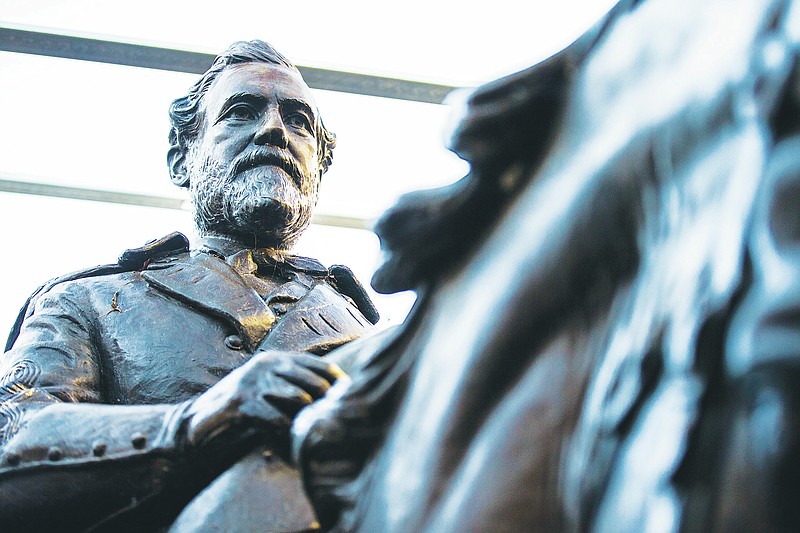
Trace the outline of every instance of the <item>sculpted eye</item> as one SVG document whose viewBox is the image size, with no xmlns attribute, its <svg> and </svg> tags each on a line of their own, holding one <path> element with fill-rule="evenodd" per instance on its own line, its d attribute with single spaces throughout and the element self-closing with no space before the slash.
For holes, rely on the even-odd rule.
<svg viewBox="0 0 800 533">
<path fill-rule="evenodd" d="M 237 104 L 227 109 L 219 119 L 236 120 L 251 120 L 257 118 L 257 112 L 252 106 L 245 104 Z"/>
<path fill-rule="evenodd" d="M 293 113 L 284 118 L 285 124 L 293 128 L 297 129 L 301 129 L 311 133 L 312 129 L 311 122 L 307 116 L 302 113 Z"/>
</svg>

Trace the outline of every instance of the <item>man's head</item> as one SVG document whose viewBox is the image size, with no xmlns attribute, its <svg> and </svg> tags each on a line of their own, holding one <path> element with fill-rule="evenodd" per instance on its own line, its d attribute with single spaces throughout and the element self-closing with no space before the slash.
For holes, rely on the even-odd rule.
<svg viewBox="0 0 800 533">
<path fill-rule="evenodd" d="M 326 130 L 319 116 L 311 93 L 295 66 L 263 41 L 235 42 L 226 52 L 217 57 L 213 65 L 190 90 L 188 95 L 173 101 L 169 111 L 172 124 L 168 160 L 172 180 L 177 185 L 189 188 L 194 206 L 195 221 L 201 234 L 219 234 L 231 236 L 253 245 L 287 249 L 308 225 L 317 197 L 320 178 L 331 162 L 336 137 Z"/>
</svg>

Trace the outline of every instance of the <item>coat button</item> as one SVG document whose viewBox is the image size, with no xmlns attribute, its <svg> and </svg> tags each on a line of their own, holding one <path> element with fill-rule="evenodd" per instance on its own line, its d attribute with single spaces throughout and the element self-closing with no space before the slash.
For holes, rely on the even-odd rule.
<svg viewBox="0 0 800 533">
<path fill-rule="evenodd" d="M 230 335 L 224 339 L 224 344 L 229 348 L 233 350 L 241 350 L 243 346 L 243 342 L 241 338 L 237 335 Z"/>
<path fill-rule="evenodd" d="M 138 450 L 144 449 L 146 445 L 147 441 L 147 437 L 144 433 L 138 432 L 131 436 L 131 442 L 134 448 Z"/>
<path fill-rule="evenodd" d="M 5 454 L 5 462 L 10 466 L 16 466 L 20 464 L 21 460 L 21 455 L 16 452 L 9 452 Z"/>
<path fill-rule="evenodd" d="M 97 457 L 101 457 L 106 454 L 107 444 L 101 441 L 98 441 L 93 444 L 92 449 L 92 454 Z"/>
<path fill-rule="evenodd" d="M 48 459 L 51 461 L 58 461 L 63 457 L 63 453 L 61 449 L 57 447 L 51 447 L 48 451 Z"/>
<path fill-rule="evenodd" d="M 270 305 L 271 309 L 276 316 L 281 316 L 287 313 L 288 309 L 287 305 L 284 303 L 278 302 L 280 303 L 274 303 Z"/>
</svg>

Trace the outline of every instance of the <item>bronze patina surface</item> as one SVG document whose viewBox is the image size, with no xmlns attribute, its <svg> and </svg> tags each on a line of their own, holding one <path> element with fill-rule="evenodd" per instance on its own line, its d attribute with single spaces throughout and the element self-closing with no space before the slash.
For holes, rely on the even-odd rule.
<svg viewBox="0 0 800 533">
<path fill-rule="evenodd" d="M 323 125 L 312 94 L 294 65 L 264 42 L 236 42 L 171 109 L 169 168 L 173 183 L 189 189 L 200 240 L 191 250 L 184 235 L 173 234 L 122 254 L 117 262 L 48 281 L 26 304 L 10 336 L 0 369 L 0 521 L 3 530 L 115 531 L 196 530 L 283 531 L 317 528 L 317 520 L 302 490 L 297 471 L 287 464 L 290 423 L 297 411 L 323 395 L 334 381 L 345 378 L 344 371 L 324 354 L 371 331 L 379 316 L 363 289 L 346 266 L 326 267 L 312 259 L 290 254 L 290 248 L 309 223 L 322 175 L 330 163 L 336 139 Z"/>
<path fill-rule="evenodd" d="M 788 0 L 646 0 L 619 2 L 604 20 L 565 50 L 530 69 L 476 90 L 451 144 L 471 165 L 471 174 L 450 188 L 407 195 L 377 225 L 388 259 L 372 283 L 385 292 L 413 288 L 421 294 L 403 330 L 377 344 L 366 340 L 361 370 L 297 416 L 294 451 L 322 524 L 335 531 L 406 533 L 558 531 L 644 532 L 699 531 L 797 531 L 800 527 L 797 498 L 800 493 L 800 236 L 800 121 L 797 67 L 800 56 L 800 2 Z"/>
</svg>

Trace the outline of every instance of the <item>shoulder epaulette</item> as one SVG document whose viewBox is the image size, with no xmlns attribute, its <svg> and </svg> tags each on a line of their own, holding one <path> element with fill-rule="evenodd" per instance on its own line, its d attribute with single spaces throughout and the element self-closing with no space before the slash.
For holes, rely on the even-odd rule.
<svg viewBox="0 0 800 533">
<path fill-rule="evenodd" d="M 188 251 L 189 247 L 188 239 L 182 234 L 178 232 L 174 232 L 162 238 L 150 241 L 141 247 L 125 250 L 119 257 L 117 263 L 97 266 L 74 272 L 51 279 L 36 289 L 26 301 L 20 310 L 9 334 L 4 352 L 10 350 L 14 345 L 27 314 L 28 310 L 32 308 L 39 296 L 47 292 L 58 284 L 80 279 L 116 274 L 141 269 L 151 259 L 168 254 L 173 254 Z"/>
<path fill-rule="evenodd" d="M 118 259 L 118 265 L 134 270 L 142 268 L 148 261 L 166 255 L 170 255 L 189 251 L 189 241 L 181 232 L 174 232 L 164 237 L 150 241 L 141 247 L 128 249 L 121 254 Z"/>
<path fill-rule="evenodd" d="M 333 265 L 328 269 L 332 278 L 332 284 L 337 291 L 352 299 L 356 306 L 361 312 L 372 324 L 376 324 L 380 318 L 379 312 L 370 298 L 363 286 L 348 267 L 343 265 Z"/>
</svg>

